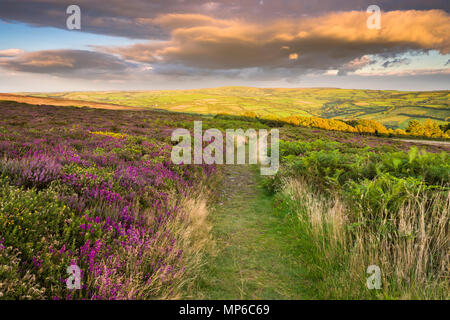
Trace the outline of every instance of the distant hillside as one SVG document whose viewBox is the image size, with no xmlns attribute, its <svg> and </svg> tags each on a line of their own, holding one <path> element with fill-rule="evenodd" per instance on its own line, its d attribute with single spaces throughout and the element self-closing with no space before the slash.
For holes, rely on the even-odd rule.
<svg viewBox="0 0 450 320">
<path fill-rule="evenodd" d="M 314 116 L 329 119 L 365 119 L 376 120 L 391 128 L 405 128 L 411 119 L 421 120 L 430 119 L 437 121 L 450 121 L 450 91 L 418 92 L 321 88 L 295 89 L 277 89 L 245 87 L 222 87 L 211 89 L 150 91 L 126 91 L 47 93 L 33 94 L 33 96 L 80 100 L 128 106 L 164 109 L 174 111 L 213 114 L 221 113 L 240 114 L 247 112 L 254 112 L 261 116 L 273 115 L 279 117 L 285 117 L 293 115 L 308 116 Z"/>
<path fill-rule="evenodd" d="M 143 108 L 138 108 L 113 104 L 102 103 L 90 101 L 85 101 L 69 99 L 59 98 L 43 97 L 39 97 L 24 95 L 4 93 L 0 93 L 0 101 L 11 101 L 30 104 L 39 105 L 65 106 L 89 107 L 99 109 L 122 110 L 140 110 Z"/>
</svg>

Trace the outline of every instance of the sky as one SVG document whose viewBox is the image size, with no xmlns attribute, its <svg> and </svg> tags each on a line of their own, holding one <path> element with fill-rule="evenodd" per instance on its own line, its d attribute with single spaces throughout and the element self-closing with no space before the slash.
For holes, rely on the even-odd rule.
<svg viewBox="0 0 450 320">
<path fill-rule="evenodd" d="M 190 0 L 40 0 L 0 0 L 0 92 L 41 92 L 103 90 L 148 90 L 205 88 L 224 86 L 287 87 L 330 87 L 364 89 L 418 90 L 450 90 L 450 0 L 441 0 L 224 0 L 212 1 Z M 66 12 L 68 6 L 76 4 L 80 9 L 80 30 L 69 30 L 66 23 L 72 14 Z M 374 22 L 372 12 L 366 12 L 370 5 L 377 5 L 380 10 L 380 28 L 369 28 L 367 22 Z"/>
</svg>

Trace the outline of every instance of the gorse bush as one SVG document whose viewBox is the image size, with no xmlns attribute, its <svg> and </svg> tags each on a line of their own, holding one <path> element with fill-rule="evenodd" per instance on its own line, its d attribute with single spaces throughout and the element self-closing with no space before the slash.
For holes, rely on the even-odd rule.
<svg viewBox="0 0 450 320">
<path fill-rule="evenodd" d="M 60 278 L 64 273 L 71 258 L 62 251 L 61 255 L 59 251 L 62 247 L 75 251 L 77 246 L 83 243 L 83 237 L 79 235 L 78 226 L 83 221 L 82 217 L 76 217 L 67 206 L 58 201 L 57 195 L 53 190 L 49 189 L 38 192 L 34 190 L 22 190 L 9 184 L 7 179 L 3 178 L 0 182 L 0 209 L 1 213 L 0 224 L 4 246 L 12 247 L 20 253 L 17 258 L 21 260 L 21 266 L 30 266 L 25 269 L 35 275 L 42 287 L 47 288 L 54 286 L 61 287 Z M 51 249 L 55 247 L 55 254 L 51 254 Z"/>
<path fill-rule="evenodd" d="M 411 120 L 406 129 L 407 130 L 387 128 L 381 123 L 377 121 L 365 119 L 349 120 L 327 119 L 318 117 L 293 115 L 288 117 L 259 117 L 255 112 L 247 112 L 239 118 L 249 121 L 258 121 L 265 124 L 275 126 L 281 126 L 284 124 L 289 124 L 297 126 L 317 128 L 344 132 L 366 134 L 381 136 L 404 136 L 406 135 L 422 137 L 441 138 L 448 139 L 450 131 L 448 128 L 449 124 L 440 125 L 429 118 L 423 124 L 417 120 Z M 227 119 L 226 115 L 218 114 L 216 117 Z M 228 118 L 232 118 L 230 115 Z"/>
<path fill-rule="evenodd" d="M 417 136 L 421 136 L 437 138 L 442 138 L 440 137 L 448 138 L 450 132 L 448 128 L 449 127 L 449 123 L 441 126 L 437 123 L 431 120 L 432 119 L 427 119 L 423 124 L 419 121 L 415 120 L 410 121 L 406 129 L 406 133 Z"/>
</svg>

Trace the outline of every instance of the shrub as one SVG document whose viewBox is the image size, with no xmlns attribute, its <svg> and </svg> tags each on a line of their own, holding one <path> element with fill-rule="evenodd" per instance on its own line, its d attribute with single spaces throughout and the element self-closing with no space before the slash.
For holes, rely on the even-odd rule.
<svg viewBox="0 0 450 320">
<path fill-rule="evenodd" d="M 12 181 L 15 185 L 27 187 L 29 188 L 34 187 L 41 189 L 46 187 L 53 181 L 59 178 L 61 166 L 55 159 L 44 154 L 39 154 L 32 157 L 17 159 L 2 160 L 0 163 L 0 171 L 10 176 Z"/>
</svg>

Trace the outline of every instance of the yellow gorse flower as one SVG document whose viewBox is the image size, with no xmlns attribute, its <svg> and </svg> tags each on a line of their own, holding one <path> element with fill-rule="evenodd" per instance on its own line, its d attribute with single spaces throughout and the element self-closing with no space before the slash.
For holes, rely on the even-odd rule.
<svg viewBox="0 0 450 320">
<path fill-rule="evenodd" d="M 89 131 L 90 134 L 98 135 L 107 136 L 114 138 L 120 139 L 121 138 L 125 138 L 129 135 L 124 134 L 111 132 L 93 131 Z"/>
</svg>

